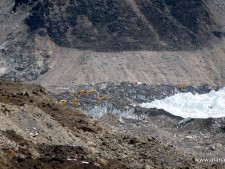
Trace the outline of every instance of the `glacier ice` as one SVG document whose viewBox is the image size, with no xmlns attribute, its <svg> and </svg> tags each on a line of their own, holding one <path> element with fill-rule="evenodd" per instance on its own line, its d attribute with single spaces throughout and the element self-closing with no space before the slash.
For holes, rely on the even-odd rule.
<svg viewBox="0 0 225 169">
<path fill-rule="evenodd" d="M 212 90 L 212 91 L 206 94 L 201 94 L 183 93 L 179 93 L 161 100 L 155 100 L 151 102 L 145 103 L 140 104 L 141 107 L 150 108 L 164 109 L 166 111 L 174 115 L 179 116 L 185 118 L 189 117 L 194 118 L 211 118 L 209 117 L 216 118 L 225 117 L 225 86 L 224 88 L 218 91 L 216 91 Z"/>
</svg>

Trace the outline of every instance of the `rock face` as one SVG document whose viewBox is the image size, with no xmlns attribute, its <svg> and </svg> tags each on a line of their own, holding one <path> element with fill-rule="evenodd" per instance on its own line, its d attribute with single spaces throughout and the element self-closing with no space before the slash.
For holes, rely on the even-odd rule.
<svg viewBox="0 0 225 169">
<path fill-rule="evenodd" d="M 15 0 L 14 6 L 13 7 L 12 12 L 16 12 L 18 6 L 21 6 L 23 4 L 31 5 L 32 4 L 38 0 Z"/>
<path fill-rule="evenodd" d="M 37 53 L 34 53 L 35 49 L 34 50 L 34 46 L 29 45 L 29 41 L 28 44 L 24 43 L 12 43 L 8 46 L 6 48 L 2 49 L 2 57 L 6 59 L 7 64 L 8 64 L 13 67 L 7 74 L 3 75 L 3 77 L 8 78 L 17 78 L 30 80 L 34 80 L 40 75 L 46 72 L 48 69 L 47 65 L 45 64 L 46 60 L 46 58 L 38 56 Z"/>
<path fill-rule="evenodd" d="M 35 31 L 44 36 L 47 34 L 57 45 L 64 47 L 69 47 L 83 49 L 89 49 L 97 51 L 147 50 L 191 50 L 197 47 L 204 45 L 209 38 L 212 31 L 212 27 L 214 23 L 207 8 L 202 0 L 188 1 L 190 0 L 178 0 L 174 1 L 168 0 L 117 0 L 113 1 L 109 0 L 101 0 L 97 1 L 87 0 L 86 1 L 80 0 L 71 1 L 67 0 L 56 0 L 48 1 L 38 2 L 36 6 L 31 9 L 30 14 L 25 21 L 31 32 Z"/>
</svg>

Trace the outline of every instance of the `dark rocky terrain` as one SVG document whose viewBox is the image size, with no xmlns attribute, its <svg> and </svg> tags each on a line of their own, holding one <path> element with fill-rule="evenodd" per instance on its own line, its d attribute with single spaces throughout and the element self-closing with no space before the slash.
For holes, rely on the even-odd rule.
<svg viewBox="0 0 225 169">
<path fill-rule="evenodd" d="M 42 37 L 47 35 L 58 45 L 64 47 L 69 47 L 81 49 L 88 49 L 98 51 L 150 50 L 193 50 L 200 46 L 206 45 L 208 41 L 213 34 L 215 23 L 211 17 L 210 12 L 202 0 L 193 0 L 195 1 L 181 0 L 174 1 L 168 0 L 158 0 L 160 1 L 150 0 L 146 1 L 140 0 L 102 0 L 98 1 L 86 0 L 87 1 L 78 0 L 74 1 L 64 0 L 49 1 L 37 2 L 37 5 L 31 9 L 30 14 L 25 21 L 28 26 L 30 31 L 34 33 L 39 33 Z"/>
</svg>

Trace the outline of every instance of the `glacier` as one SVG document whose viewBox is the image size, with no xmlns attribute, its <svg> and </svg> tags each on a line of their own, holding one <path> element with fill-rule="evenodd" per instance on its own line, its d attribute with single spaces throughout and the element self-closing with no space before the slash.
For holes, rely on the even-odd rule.
<svg viewBox="0 0 225 169">
<path fill-rule="evenodd" d="M 225 117 L 225 87 L 217 91 L 213 90 L 206 94 L 193 94 L 189 92 L 190 93 L 179 93 L 161 100 L 155 100 L 151 102 L 143 103 L 140 104 L 141 107 L 148 108 L 153 108 L 162 109 L 176 116 L 179 116 L 185 118 L 191 117 L 192 118 L 218 118 Z"/>
</svg>

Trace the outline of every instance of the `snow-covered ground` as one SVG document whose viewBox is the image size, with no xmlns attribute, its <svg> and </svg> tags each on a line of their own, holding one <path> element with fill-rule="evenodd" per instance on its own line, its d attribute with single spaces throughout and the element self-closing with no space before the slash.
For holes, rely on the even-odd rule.
<svg viewBox="0 0 225 169">
<path fill-rule="evenodd" d="M 180 93 L 166 98 L 162 100 L 156 100 L 152 102 L 148 103 L 143 103 L 140 105 L 141 107 L 150 108 L 164 109 L 166 111 L 174 115 L 179 116 L 185 118 L 189 117 L 196 118 L 210 118 L 208 117 L 216 118 L 225 117 L 225 88 L 224 88 L 220 90 L 216 92 L 217 91 L 211 91 L 210 93 L 206 94 L 198 95 L 200 94 L 184 93 Z"/>
</svg>

